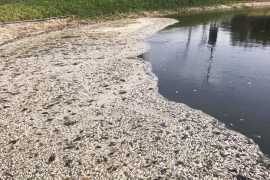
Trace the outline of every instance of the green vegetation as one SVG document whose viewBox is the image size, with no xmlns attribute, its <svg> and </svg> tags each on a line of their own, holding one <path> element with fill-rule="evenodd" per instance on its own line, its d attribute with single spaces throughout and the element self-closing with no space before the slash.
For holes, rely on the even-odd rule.
<svg viewBox="0 0 270 180">
<path fill-rule="evenodd" d="M 82 18 L 86 18 L 107 17 L 124 13 L 137 12 L 143 11 L 164 10 L 176 10 L 179 8 L 190 6 L 201 6 L 215 4 L 219 4 L 228 2 L 232 2 L 234 0 L 0 0 L 0 21 L 11 21 L 32 19 L 39 18 L 43 18 L 61 16 L 76 16 Z"/>
</svg>

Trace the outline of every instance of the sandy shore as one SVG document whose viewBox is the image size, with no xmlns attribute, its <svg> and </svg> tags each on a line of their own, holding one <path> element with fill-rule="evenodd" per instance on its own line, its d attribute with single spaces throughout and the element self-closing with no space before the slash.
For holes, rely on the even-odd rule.
<svg viewBox="0 0 270 180">
<path fill-rule="evenodd" d="M 143 18 L 134 20 L 122 20 L 92 25 L 86 25 L 26 38 L 0 46 L 0 179 L 59 179 L 70 177 L 86 179 L 238 179 L 247 177 L 254 179 L 269 179 L 270 171 L 261 152 L 258 147 L 253 141 L 238 133 L 227 129 L 215 119 L 197 110 L 192 109 L 183 104 L 169 102 L 158 94 L 156 79 L 152 76 L 148 65 L 137 57 L 147 49 L 144 39 L 161 29 L 176 22 L 172 19 L 150 18 Z"/>
</svg>

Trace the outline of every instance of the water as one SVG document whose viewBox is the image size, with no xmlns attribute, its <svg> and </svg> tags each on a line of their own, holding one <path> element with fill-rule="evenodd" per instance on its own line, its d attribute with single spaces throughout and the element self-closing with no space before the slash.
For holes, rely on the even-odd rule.
<svg viewBox="0 0 270 180">
<path fill-rule="evenodd" d="M 224 122 L 230 128 L 236 130 L 246 135 L 254 140 L 266 154 L 270 155 L 270 15 L 270 10 L 261 10 L 249 12 L 219 13 L 192 16 L 180 19 L 181 23 L 168 28 L 148 39 L 151 49 L 142 56 L 146 59 L 151 62 L 153 70 L 159 80 L 159 92 L 164 96 L 170 100 L 184 103 L 194 108 L 202 110 Z"/>
</svg>

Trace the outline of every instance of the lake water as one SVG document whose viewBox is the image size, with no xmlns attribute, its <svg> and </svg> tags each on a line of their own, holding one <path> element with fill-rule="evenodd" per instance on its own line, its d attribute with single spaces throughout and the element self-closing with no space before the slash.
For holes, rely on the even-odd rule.
<svg viewBox="0 0 270 180">
<path fill-rule="evenodd" d="M 143 55 L 144 59 L 151 62 L 153 71 L 158 78 L 159 91 L 162 95 L 170 100 L 184 103 L 194 108 L 199 109 L 217 118 L 226 124 L 230 128 L 238 131 L 246 135 L 254 140 L 266 154 L 270 155 L 270 10 L 259 10 L 255 11 L 243 12 L 214 13 L 197 15 L 181 18 L 179 23 L 160 32 L 147 40 L 151 47 L 149 51 Z"/>
</svg>

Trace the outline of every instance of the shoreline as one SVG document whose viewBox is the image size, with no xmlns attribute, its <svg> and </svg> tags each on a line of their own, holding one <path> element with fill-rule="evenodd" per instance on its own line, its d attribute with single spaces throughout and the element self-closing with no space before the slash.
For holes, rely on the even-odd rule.
<svg viewBox="0 0 270 180">
<path fill-rule="evenodd" d="M 7 44 L 20 39 L 28 37 L 41 35 L 43 34 L 61 30 L 68 28 L 77 28 L 81 26 L 92 24 L 98 24 L 106 22 L 129 19 L 133 19 L 147 17 L 159 17 L 159 18 L 172 16 L 179 15 L 179 17 L 189 15 L 202 13 L 207 12 L 222 11 L 239 10 L 248 8 L 253 9 L 270 8 L 270 2 L 266 2 L 250 2 L 216 5 L 200 7 L 195 7 L 181 8 L 177 11 L 173 10 L 165 11 L 167 10 L 155 11 L 148 11 L 133 13 L 122 14 L 122 16 L 118 16 L 102 19 L 84 20 L 76 19 L 74 16 L 70 17 L 54 17 L 42 19 L 35 19 L 31 20 L 19 21 L 0 23 L 0 46 Z"/>
<path fill-rule="evenodd" d="M 2 26 L 16 24 L 29 23 L 33 23 L 46 22 L 54 20 L 66 20 L 81 21 L 82 18 L 84 22 L 84 23 L 88 21 L 89 23 L 89 20 L 95 23 L 115 20 L 127 18 L 131 18 L 154 17 L 161 17 L 173 15 L 177 15 L 182 16 L 189 15 L 206 12 L 221 11 L 237 10 L 246 9 L 257 9 L 270 8 L 270 1 L 255 1 L 251 2 L 245 1 L 247 2 L 228 3 L 214 4 L 210 5 L 198 6 L 194 6 L 180 7 L 176 9 L 168 10 L 154 10 L 133 12 L 129 12 L 121 13 L 109 16 L 105 16 L 90 18 L 84 18 L 76 17 L 75 15 L 65 16 L 54 16 L 46 18 L 41 18 L 24 20 L 10 21 L 6 21 L 0 22 L 0 27 Z"/>
<path fill-rule="evenodd" d="M 157 18 L 142 18 L 138 19 L 127 19 L 82 26 L 70 29 L 66 29 L 20 39 L 0 47 L 1 58 L 0 67 L 1 71 L 0 92 L 0 142 L 1 178 L 7 179 L 32 178 L 42 179 L 72 177 L 111 179 L 167 178 L 218 179 L 248 178 L 261 179 L 267 179 L 270 175 L 268 160 L 253 141 L 240 133 L 228 129 L 216 119 L 198 110 L 193 109 L 184 104 L 171 102 L 167 100 L 158 93 L 157 82 L 148 64 L 137 57 L 148 49 L 144 39 L 169 25 L 176 23 L 175 19 Z"/>
<path fill-rule="evenodd" d="M 180 19 L 183 16 L 195 15 L 196 14 L 211 12 L 223 12 L 235 10 L 255 9 L 259 9 L 270 8 L 270 2 L 263 2 L 265 1 L 260 2 L 256 1 L 258 2 L 252 2 L 234 3 L 228 4 L 214 5 L 198 7 L 186 7 L 180 8 L 177 10 L 168 10 L 152 11 L 148 11 L 136 13 L 131 13 L 127 15 L 128 18 L 132 18 L 151 17 L 164 17 L 179 16 Z"/>
</svg>

